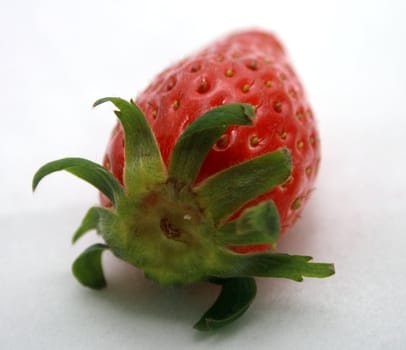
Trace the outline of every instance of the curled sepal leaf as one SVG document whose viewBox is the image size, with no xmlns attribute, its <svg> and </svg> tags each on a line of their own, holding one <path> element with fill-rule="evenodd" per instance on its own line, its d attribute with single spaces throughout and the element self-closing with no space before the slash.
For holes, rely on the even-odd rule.
<svg viewBox="0 0 406 350">
<path fill-rule="evenodd" d="M 106 287 L 106 282 L 102 268 L 101 259 L 102 252 L 108 248 L 108 246 L 103 244 L 94 244 L 85 250 L 74 262 L 72 266 L 72 270 L 73 274 L 81 284 L 90 288 L 96 289 L 100 289 Z"/>
<path fill-rule="evenodd" d="M 251 125 L 254 114 L 254 109 L 251 105 L 245 104 L 228 104 L 212 109 L 203 115 L 186 128 L 186 129 L 180 137 L 175 146 L 170 159 L 168 172 L 169 178 L 177 180 L 180 183 L 189 186 L 193 184 L 204 160 L 211 148 L 224 132 L 232 125 Z"/>
<path fill-rule="evenodd" d="M 222 289 L 218 297 L 215 302 L 210 308 L 194 326 L 194 328 L 200 331 L 211 331 L 225 326 L 242 316 L 249 307 L 256 296 L 256 283 L 254 279 L 250 277 L 246 277 L 242 278 L 236 278 L 222 279 L 215 282 L 222 285 Z"/>
<path fill-rule="evenodd" d="M 205 210 L 212 218 L 215 224 L 228 217 L 250 200 L 255 198 L 260 195 L 285 182 L 291 172 L 291 159 L 289 150 L 285 147 L 278 150 L 252 159 L 229 168 L 214 175 L 203 182 L 196 189 L 200 202 Z"/>
<path fill-rule="evenodd" d="M 247 209 L 241 214 L 239 218 L 224 225 L 219 229 L 215 236 L 216 242 L 221 245 L 240 245 L 259 244 L 264 243 L 269 244 L 276 243 L 278 239 L 280 230 L 280 221 L 278 211 L 275 205 L 272 201 L 267 201 Z"/>
<path fill-rule="evenodd" d="M 72 238 L 72 243 L 74 243 L 81 237 L 86 233 L 90 231 L 95 229 L 99 233 L 101 232 L 100 225 L 102 222 L 114 216 L 114 214 L 109 210 L 104 208 L 98 207 L 91 207 L 86 214 L 81 223 L 79 227 L 75 232 Z"/>
<path fill-rule="evenodd" d="M 59 160 L 53 161 L 48 163 L 43 166 L 35 173 L 32 184 L 32 189 L 35 190 L 40 181 L 46 176 L 54 172 L 65 170 L 86 181 L 98 189 L 109 198 L 112 203 L 116 204 L 118 200 L 123 194 L 123 188 L 115 177 L 103 167 L 100 165 L 91 161 L 81 158 L 64 158 Z"/>
<path fill-rule="evenodd" d="M 112 102 L 119 110 L 115 112 L 123 127 L 125 136 L 125 158 L 124 181 L 128 194 L 135 193 L 144 187 L 146 181 L 155 182 L 160 182 L 166 180 L 166 172 L 157 143 L 151 129 L 142 112 L 132 101 L 127 101 L 123 99 L 115 97 L 108 97 L 97 100 L 94 104 L 94 107 L 106 102 Z"/>
<path fill-rule="evenodd" d="M 228 277 L 249 276 L 266 277 L 285 278 L 300 282 L 305 277 L 310 277 L 323 278 L 335 274 L 334 265 L 329 263 L 319 263 L 311 262 L 312 257 L 308 256 L 292 255 L 280 253 L 246 254 L 247 255 L 231 253 L 227 253 L 226 259 L 230 267 L 222 272 L 219 277 Z"/>
</svg>

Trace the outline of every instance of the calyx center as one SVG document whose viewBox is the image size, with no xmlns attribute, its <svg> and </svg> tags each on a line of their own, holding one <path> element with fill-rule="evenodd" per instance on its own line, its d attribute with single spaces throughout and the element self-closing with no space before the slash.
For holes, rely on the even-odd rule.
<svg viewBox="0 0 406 350">
<path fill-rule="evenodd" d="M 175 240 L 179 239 L 182 235 L 182 231 L 170 222 L 168 218 L 164 217 L 160 219 L 160 227 L 165 236 L 169 239 L 173 239 Z"/>
</svg>

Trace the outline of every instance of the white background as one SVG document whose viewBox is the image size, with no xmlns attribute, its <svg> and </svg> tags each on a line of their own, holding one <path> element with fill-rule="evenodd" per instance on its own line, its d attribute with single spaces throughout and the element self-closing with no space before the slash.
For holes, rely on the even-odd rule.
<svg viewBox="0 0 406 350">
<path fill-rule="evenodd" d="M 273 349 L 403 349 L 406 342 L 406 191 L 405 181 L 406 87 L 406 1 L 198 1 L 41 1 L 0 0 L 0 180 L 1 189 L 0 216 L 0 349 L 229 349 L 242 348 Z M 74 246 L 70 246 L 70 237 L 88 207 L 97 202 L 97 193 L 92 187 L 65 173 L 55 174 L 42 183 L 35 194 L 31 195 L 30 184 L 34 171 L 45 162 L 66 156 L 80 156 L 100 162 L 111 129 L 115 122 L 110 108 L 90 109 L 96 98 L 112 95 L 128 98 L 136 96 L 161 69 L 229 31 L 246 27 L 259 27 L 274 31 L 283 41 L 303 81 L 319 121 L 323 151 L 323 162 L 316 190 L 301 220 L 282 240 L 279 250 L 314 256 L 318 261 L 335 261 L 337 274 L 326 280 L 307 279 L 302 283 L 280 280 L 258 279 L 258 296 L 245 316 L 224 330 L 213 334 L 202 334 L 192 329 L 192 325 L 215 298 L 218 288 L 203 284 L 182 289 L 163 289 L 144 279 L 142 274 L 106 254 L 104 260 L 109 287 L 101 292 L 89 290 L 79 285 L 70 274 L 70 264 L 83 249 L 98 239 L 92 233 Z"/>
</svg>

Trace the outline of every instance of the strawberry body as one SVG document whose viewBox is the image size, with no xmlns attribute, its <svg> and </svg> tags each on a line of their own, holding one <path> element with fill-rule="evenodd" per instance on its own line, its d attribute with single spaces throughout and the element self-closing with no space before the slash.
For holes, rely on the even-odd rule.
<svg viewBox="0 0 406 350">
<path fill-rule="evenodd" d="M 170 67 L 157 76 L 146 90 L 137 97 L 136 103 L 145 114 L 158 143 L 164 162 L 168 164 L 170 155 L 178 138 L 189 124 L 201 115 L 214 107 L 230 103 L 248 103 L 254 105 L 256 116 L 253 127 L 233 126 L 222 136 L 211 150 L 203 164 L 197 179 L 197 183 L 218 172 L 257 156 L 285 147 L 290 150 L 292 158 L 292 174 L 286 182 L 246 204 L 243 209 L 269 199 L 273 200 L 278 208 L 281 220 L 282 231 L 291 226 L 299 216 L 313 188 L 320 160 L 319 138 L 314 117 L 300 81 L 290 65 L 287 55 L 279 42 L 272 34 L 259 31 L 247 31 L 231 35 Z M 119 123 L 113 131 L 104 160 L 104 165 L 122 182 L 124 159 L 123 141 L 124 135 L 122 127 Z M 267 246 L 259 245 L 245 249 L 239 246 L 239 251 L 255 251 L 267 249 Z M 104 198 L 101 203 L 108 206 L 108 201 Z M 237 217 L 241 210 L 232 217 Z"/>
</svg>

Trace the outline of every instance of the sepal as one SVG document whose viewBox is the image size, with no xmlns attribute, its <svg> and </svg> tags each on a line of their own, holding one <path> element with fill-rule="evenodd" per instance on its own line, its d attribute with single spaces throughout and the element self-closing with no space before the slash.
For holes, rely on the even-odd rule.
<svg viewBox="0 0 406 350">
<path fill-rule="evenodd" d="M 72 238 L 72 243 L 74 243 L 81 237 L 88 232 L 92 230 L 96 230 L 98 234 L 99 233 L 103 232 L 100 226 L 104 221 L 113 219 L 114 214 L 110 210 L 100 207 L 91 207 L 86 214 L 81 223 L 79 227 L 75 232 Z"/>
<path fill-rule="evenodd" d="M 207 214 L 211 217 L 216 225 L 231 215 L 249 201 L 283 183 L 291 175 L 291 157 L 288 148 L 282 148 L 278 150 L 252 159 L 222 171 L 210 177 L 199 185 L 195 190 L 199 200 Z"/>
<path fill-rule="evenodd" d="M 154 135 L 142 111 L 131 101 L 127 101 L 117 97 L 108 97 L 97 100 L 94 104 L 94 107 L 106 102 L 112 102 L 118 109 L 115 113 L 124 129 L 125 151 L 124 181 L 127 193 L 133 194 L 145 188 L 146 183 L 151 183 L 162 182 L 167 178 L 166 169 L 164 164 Z"/>
<path fill-rule="evenodd" d="M 280 222 L 278 212 L 275 204 L 271 201 L 267 201 L 247 209 L 236 219 L 221 226 L 215 235 L 215 240 L 219 245 L 228 246 L 232 246 L 258 244 L 272 244 L 277 242 L 280 230 Z"/>
<path fill-rule="evenodd" d="M 252 125 L 252 120 L 254 116 L 254 107 L 247 104 L 229 104 L 212 109 L 200 117 L 187 127 L 178 140 L 171 155 L 168 172 L 170 179 L 175 179 L 182 184 L 188 186 L 192 186 L 197 176 L 202 164 L 211 148 L 224 132 L 232 125 Z"/>
<path fill-rule="evenodd" d="M 54 172 L 65 170 L 82 179 L 89 183 L 98 189 L 109 198 L 112 203 L 115 205 L 124 192 L 122 186 L 115 177 L 102 166 L 86 159 L 80 158 L 65 158 L 47 163 L 38 170 L 33 177 L 32 186 L 33 192 L 35 190 L 41 180 L 46 176 Z"/>
<path fill-rule="evenodd" d="M 286 278 L 299 282 L 303 281 L 303 277 L 308 277 L 321 278 L 328 277 L 334 274 L 334 265 L 329 263 L 320 263 L 312 262 L 312 257 L 308 256 L 292 255 L 281 253 L 238 254 L 230 252 L 223 252 L 223 260 L 229 266 L 219 273 L 218 277 L 231 277 L 252 276 L 263 277 Z"/>
<path fill-rule="evenodd" d="M 216 284 L 220 284 L 222 287 L 221 291 L 215 302 L 194 326 L 194 328 L 200 331 L 212 331 L 218 329 L 227 325 L 243 315 L 247 310 L 256 296 L 256 283 L 254 279 L 249 277 L 241 278 L 220 279 L 215 281 Z"/>
<path fill-rule="evenodd" d="M 101 289 L 106 286 L 106 282 L 102 268 L 101 257 L 104 250 L 108 249 L 108 246 L 103 244 L 94 244 L 85 250 L 74 262 L 72 266 L 72 270 L 73 274 L 80 283 L 90 288 L 95 289 Z"/>
</svg>

